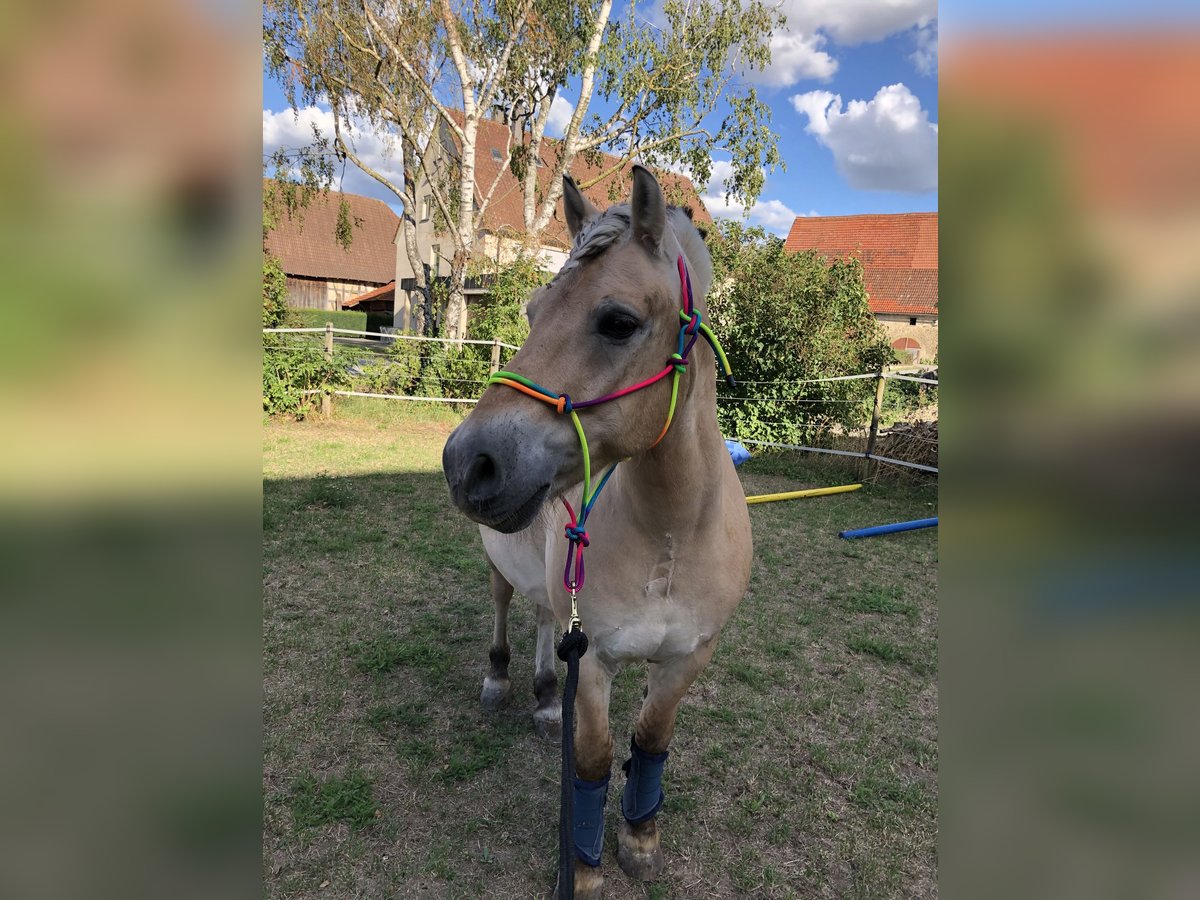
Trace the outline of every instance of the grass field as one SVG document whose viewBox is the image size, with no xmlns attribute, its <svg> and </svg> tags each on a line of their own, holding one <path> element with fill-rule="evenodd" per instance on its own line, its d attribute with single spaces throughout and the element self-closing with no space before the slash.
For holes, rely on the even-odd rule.
<svg viewBox="0 0 1200 900">
<path fill-rule="evenodd" d="M 493 621 L 477 528 L 452 509 L 440 468 L 441 447 L 459 414 L 379 401 L 339 402 L 333 421 L 270 421 L 264 424 L 264 892 L 267 897 L 545 897 L 554 883 L 558 805 L 558 746 L 538 739 L 532 729 L 533 610 L 518 597 L 511 615 L 513 705 L 498 714 L 484 714 L 477 702 Z M 625 878 L 613 857 L 621 773 L 610 795 L 605 866 L 608 897 L 936 897 L 937 771 L 937 530 L 931 529 L 850 542 L 836 538 L 840 529 L 936 515 L 936 485 L 874 485 L 843 495 L 751 506 L 756 556 L 750 592 L 724 633 L 714 660 L 685 699 L 664 780 L 667 801 L 659 820 L 668 867 L 661 880 L 646 886 Z M 755 458 L 739 470 L 748 495 L 855 481 L 809 456 Z M 617 748 L 625 747 L 640 699 L 644 669 L 623 672 L 614 685 L 611 719 Z"/>
</svg>

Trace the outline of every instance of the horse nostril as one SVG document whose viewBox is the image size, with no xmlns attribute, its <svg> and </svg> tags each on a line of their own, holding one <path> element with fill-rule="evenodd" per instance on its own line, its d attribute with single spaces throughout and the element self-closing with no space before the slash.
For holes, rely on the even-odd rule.
<svg viewBox="0 0 1200 900">
<path fill-rule="evenodd" d="M 467 471 L 465 481 L 469 489 L 474 493 L 487 486 L 496 479 L 497 471 L 494 461 L 489 455 L 480 453 L 473 459 Z"/>
</svg>

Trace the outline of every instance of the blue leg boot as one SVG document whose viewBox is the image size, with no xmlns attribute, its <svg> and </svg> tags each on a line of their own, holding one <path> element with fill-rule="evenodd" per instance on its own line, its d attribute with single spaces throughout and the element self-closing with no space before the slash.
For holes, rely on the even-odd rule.
<svg viewBox="0 0 1200 900">
<path fill-rule="evenodd" d="M 625 819 L 632 825 L 640 824 L 654 817 L 662 806 L 664 799 L 661 783 L 662 773 L 670 751 L 653 754 L 647 753 L 637 746 L 635 738 L 631 738 L 631 757 L 623 764 L 623 769 L 628 777 L 622 797 L 622 812 Z"/>
<path fill-rule="evenodd" d="M 604 813 L 609 782 L 609 775 L 600 780 L 588 781 L 575 777 L 574 782 L 574 833 L 576 856 L 578 860 L 592 867 L 600 866 L 604 835 Z"/>
</svg>

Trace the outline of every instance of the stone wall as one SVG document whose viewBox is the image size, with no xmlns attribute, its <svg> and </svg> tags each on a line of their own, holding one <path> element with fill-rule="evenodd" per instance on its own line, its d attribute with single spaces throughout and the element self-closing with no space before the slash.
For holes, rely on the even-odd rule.
<svg viewBox="0 0 1200 900">
<path fill-rule="evenodd" d="M 902 338 L 910 338 L 915 340 L 921 345 L 920 362 L 933 362 L 938 352 L 938 321 L 936 317 L 917 317 L 917 325 L 910 324 L 910 317 L 905 316 L 881 315 L 877 316 L 878 321 L 882 324 L 888 336 L 889 342 L 894 342 Z"/>
</svg>

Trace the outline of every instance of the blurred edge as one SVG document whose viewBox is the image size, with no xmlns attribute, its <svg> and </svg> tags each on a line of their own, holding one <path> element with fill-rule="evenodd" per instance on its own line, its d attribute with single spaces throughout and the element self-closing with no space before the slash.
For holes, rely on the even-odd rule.
<svg viewBox="0 0 1200 900">
<path fill-rule="evenodd" d="M 1007 32 L 1001 37 L 944 32 L 940 69 L 941 297 L 951 303 L 942 340 L 944 427 L 941 636 L 941 889 L 947 897 L 1190 897 L 1200 895 L 1200 785 L 1194 775 L 1200 723 L 1194 698 L 1200 569 L 1195 519 L 1200 402 L 1200 161 L 1200 30 L 1142 30 Z"/>
<path fill-rule="evenodd" d="M 0 258 L 6 327 L 0 330 L 0 397 L 5 433 L 0 468 L 0 660 L 5 740 L 0 761 L 0 863 L 6 895 L 24 897 L 229 897 L 260 894 L 261 742 L 259 425 L 261 416 L 256 302 L 260 238 L 260 33 L 258 8 L 239 4 L 119 0 L 107 3 L 8 4 L 1 18 Z"/>
</svg>

